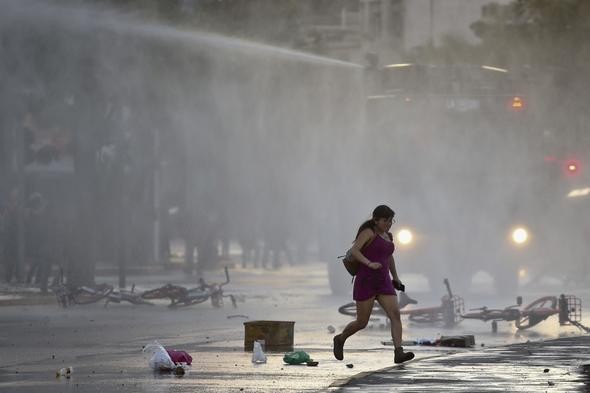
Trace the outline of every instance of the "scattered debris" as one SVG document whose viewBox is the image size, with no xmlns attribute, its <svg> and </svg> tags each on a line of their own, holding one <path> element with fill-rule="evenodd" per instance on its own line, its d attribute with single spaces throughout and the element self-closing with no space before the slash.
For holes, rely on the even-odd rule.
<svg viewBox="0 0 590 393">
<path fill-rule="evenodd" d="M 545 370 L 544 368 L 544 371 L 542 372 L 547 373 L 550 371 L 547 367 Z"/>
<path fill-rule="evenodd" d="M 346 367 L 348 368 L 352 368 L 355 366 L 351 363 L 347 364 L 346 363 Z"/>
<path fill-rule="evenodd" d="M 253 342 L 257 340 L 264 340 L 264 351 L 293 351 L 294 331 L 294 321 L 255 320 L 257 321 L 251 321 L 243 322 L 244 326 L 244 351 L 249 352 L 253 350 Z"/>
<path fill-rule="evenodd" d="M 56 372 L 56 378 L 65 377 L 68 379 L 70 378 L 73 371 L 73 368 L 71 367 L 66 367 L 62 368 Z"/>
<path fill-rule="evenodd" d="M 172 361 L 176 364 L 185 364 L 190 366 L 192 363 L 192 359 L 191 355 L 186 352 L 187 351 L 179 350 L 175 350 L 167 348 L 165 348 Z"/>
<path fill-rule="evenodd" d="M 294 352 L 289 352 L 284 355 L 283 360 L 286 363 L 292 365 L 296 365 L 304 363 L 306 363 L 313 360 L 310 357 L 306 352 L 302 351 L 296 351 Z"/>
<path fill-rule="evenodd" d="M 404 340 L 402 343 L 403 346 L 411 346 L 415 345 L 430 346 L 457 347 L 473 347 L 475 344 L 475 339 L 473 335 L 461 335 L 459 336 L 442 336 L 436 339 L 423 339 L 425 338 L 414 340 Z M 392 346 L 394 341 L 390 340 L 388 341 L 382 341 L 381 345 Z M 485 346 L 482 342 L 481 347 Z"/>
<path fill-rule="evenodd" d="M 457 336 L 440 336 L 440 346 L 459 347 L 473 347 L 475 344 L 475 339 L 473 335 L 461 335 Z"/>
<path fill-rule="evenodd" d="M 554 382 L 550 381 L 546 382 L 548 383 L 548 386 L 553 386 L 556 384 Z"/>
<path fill-rule="evenodd" d="M 264 354 L 261 343 L 258 341 L 254 341 L 253 346 L 253 352 L 251 361 L 256 364 L 265 363 L 267 362 L 267 356 Z"/>
<path fill-rule="evenodd" d="M 434 339 L 426 339 L 422 338 L 415 341 L 416 346 L 417 345 L 430 346 L 435 346 L 440 345 L 440 340 Z"/>
<path fill-rule="evenodd" d="M 331 325 L 330 325 L 327 327 L 328 333 L 332 334 L 335 333 L 336 329 Z"/>
<path fill-rule="evenodd" d="M 153 343 L 143 347 L 142 351 L 145 353 L 151 354 L 148 364 L 154 371 L 167 372 L 173 371 L 177 375 L 184 375 L 188 370 L 192 361 L 192 357 L 185 351 L 169 350 L 160 345 L 158 341 L 154 341 Z M 182 371 L 181 371 L 177 368 L 182 368 Z"/>
<path fill-rule="evenodd" d="M 306 361 L 307 366 L 311 367 L 315 367 L 318 366 L 319 362 L 311 360 L 307 362 Z"/>
<path fill-rule="evenodd" d="M 185 375 L 186 371 L 184 367 L 180 365 L 179 365 L 174 368 L 174 374 L 178 376 L 181 376 Z"/>
</svg>

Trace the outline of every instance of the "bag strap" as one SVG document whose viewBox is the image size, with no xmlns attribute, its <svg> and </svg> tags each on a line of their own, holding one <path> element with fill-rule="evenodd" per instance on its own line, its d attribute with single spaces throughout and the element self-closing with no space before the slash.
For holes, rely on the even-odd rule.
<svg viewBox="0 0 590 393">
<path fill-rule="evenodd" d="M 368 241 L 361 247 L 361 251 L 363 250 L 369 245 L 373 242 L 378 235 L 377 235 L 376 231 L 373 231 L 373 234 L 370 240 Z"/>
</svg>

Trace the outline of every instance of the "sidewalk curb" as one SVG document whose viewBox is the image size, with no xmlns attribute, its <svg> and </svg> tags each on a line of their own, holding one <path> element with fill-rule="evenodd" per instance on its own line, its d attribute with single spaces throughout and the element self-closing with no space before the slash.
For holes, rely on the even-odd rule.
<svg viewBox="0 0 590 393">
<path fill-rule="evenodd" d="M 364 378 L 373 374 L 385 372 L 402 367 L 404 367 L 409 364 L 411 364 L 425 360 L 447 356 L 451 355 L 458 352 L 451 351 L 443 353 L 429 356 L 422 357 L 411 361 L 407 363 L 391 366 L 386 367 L 379 369 L 371 371 L 362 372 L 354 375 L 350 377 L 338 379 L 333 382 L 325 391 L 331 390 L 335 388 L 341 388 L 349 384 L 350 382 Z"/>
<path fill-rule="evenodd" d="M 368 377 L 374 374 L 382 373 L 386 373 L 392 370 L 404 368 L 406 365 L 425 360 L 437 359 L 455 355 L 463 351 L 450 351 L 434 355 L 422 357 L 410 362 L 399 365 L 391 366 L 372 371 L 359 373 L 348 378 L 339 379 L 334 381 L 324 392 L 330 392 L 337 391 L 364 378 Z M 572 337 L 561 337 L 559 338 L 552 338 L 543 340 L 522 342 L 503 345 L 487 346 L 484 348 L 477 348 L 477 350 L 472 352 L 487 352 L 494 349 L 504 348 L 507 349 L 513 347 L 527 347 L 531 345 L 541 347 L 549 343 L 570 340 Z M 573 336 L 573 338 L 590 337 L 587 335 L 581 334 L 579 335 Z"/>
<path fill-rule="evenodd" d="M 0 307 L 11 306 L 27 306 L 44 305 L 57 304 L 56 298 L 52 293 L 47 295 L 18 296 L 14 298 L 8 299 L 4 299 L 0 300 Z"/>
</svg>

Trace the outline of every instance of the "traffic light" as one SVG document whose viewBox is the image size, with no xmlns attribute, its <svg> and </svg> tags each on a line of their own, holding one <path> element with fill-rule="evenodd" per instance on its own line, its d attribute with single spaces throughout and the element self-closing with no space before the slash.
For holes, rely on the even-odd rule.
<svg viewBox="0 0 590 393">
<path fill-rule="evenodd" d="M 563 170 L 566 176 L 570 176 L 571 177 L 579 175 L 581 171 L 581 165 L 579 161 L 574 159 L 570 159 L 565 161 L 563 166 Z"/>
<path fill-rule="evenodd" d="M 513 96 L 509 101 L 509 109 L 513 111 L 518 112 L 523 111 L 525 108 L 525 102 L 523 98 L 518 96 Z"/>
</svg>

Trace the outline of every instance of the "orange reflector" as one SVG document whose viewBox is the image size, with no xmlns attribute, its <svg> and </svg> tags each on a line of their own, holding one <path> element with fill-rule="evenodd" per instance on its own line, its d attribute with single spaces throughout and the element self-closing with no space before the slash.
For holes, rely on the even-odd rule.
<svg viewBox="0 0 590 393">
<path fill-rule="evenodd" d="M 513 110 L 519 111 L 523 109 L 524 109 L 524 102 L 522 98 L 516 96 L 511 99 L 510 106 Z"/>
</svg>

